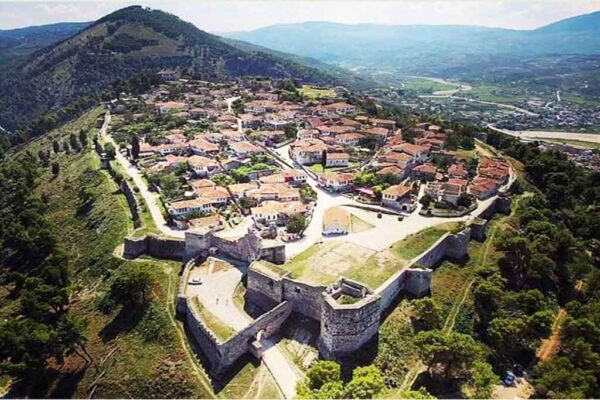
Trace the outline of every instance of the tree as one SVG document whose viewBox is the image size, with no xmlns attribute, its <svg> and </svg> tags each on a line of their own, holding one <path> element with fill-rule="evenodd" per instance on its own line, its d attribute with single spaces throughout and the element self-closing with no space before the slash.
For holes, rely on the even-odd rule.
<svg viewBox="0 0 600 400">
<path fill-rule="evenodd" d="M 307 227 L 307 222 L 305 217 L 301 214 L 292 214 L 288 219 L 286 225 L 286 229 L 289 233 L 302 235 Z"/>
<path fill-rule="evenodd" d="M 139 138 L 137 134 L 134 134 L 131 139 L 131 154 L 133 159 L 136 160 L 139 158 L 140 148 L 140 143 Z"/>
<path fill-rule="evenodd" d="M 525 237 L 508 233 L 503 235 L 502 240 L 499 241 L 498 249 L 504 252 L 504 254 L 499 263 L 502 269 L 503 273 L 514 287 L 519 288 L 522 286 L 531 258 L 531 253 L 528 241 Z"/>
<path fill-rule="evenodd" d="M 135 264 L 124 264 L 115 274 L 110 289 L 110 297 L 123 304 L 127 305 L 144 304 L 148 299 L 148 294 L 154 282 L 154 278 L 150 272 L 143 265 Z"/>
<path fill-rule="evenodd" d="M 70 150 L 69 142 L 65 141 L 61 144 L 63 144 L 63 151 L 68 154 L 69 154 Z"/>
<path fill-rule="evenodd" d="M 469 377 L 472 368 L 473 362 L 481 358 L 483 354 L 482 348 L 471 336 L 455 332 L 447 334 L 439 330 L 433 330 L 419 332 L 415 338 L 415 345 L 422 362 L 428 366 L 428 372 L 432 378 L 443 380 L 445 382 L 449 382 L 455 379 L 463 379 Z"/>
<path fill-rule="evenodd" d="M 433 200 L 433 199 L 430 195 L 426 194 L 421 197 L 420 202 L 422 204 L 423 208 L 428 208 Z"/>
<path fill-rule="evenodd" d="M 88 142 L 88 135 L 87 130 L 83 129 L 82 128 L 79 132 L 79 140 L 82 146 L 85 147 L 87 146 Z"/>
<path fill-rule="evenodd" d="M 369 366 L 356 368 L 353 372 L 352 380 L 346 385 L 344 397 L 354 399 L 369 399 L 373 398 L 382 391 L 385 386 L 385 383 L 382 374 L 376 366 L 372 365 Z"/>
<path fill-rule="evenodd" d="M 77 152 L 81 150 L 81 146 L 78 140 L 76 135 L 73 133 L 72 132 L 69 136 L 69 140 L 71 148 Z"/>
<path fill-rule="evenodd" d="M 469 195 L 465 193 L 464 193 L 460 195 L 457 201 L 457 205 L 460 206 L 467 208 L 470 207 L 473 201 L 472 197 Z"/>
<path fill-rule="evenodd" d="M 52 172 L 53 175 L 56 176 L 59 174 L 60 170 L 60 166 L 58 162 L 53 162 L 51 166 Z"/>
<path fill-rule="evenodd" d="M 441 320 L 439 313 L 440 309 L 437 303 L 431 297 L 424 297 L 426 298 L 419 299 L 412 302 L 413 309 L 411 318 L 417 331 L 426 330 L 439 329 Z"/>
<path fill-rule="evenodd" d="M 534 378 L 533 380 L 535 391 L 534 397 L 541 398 L 590 398 L 595 397 L 597 385 L 596 379 L 592 371 L 588 371 L 575 367 L 567 357 L 553 357 L 534 367 Z"/>
<path fill-rule="evenodd" d="M 474 293 L 474 303 L 475 313 L 477 314 L 480 324 L 486 327 L 489 323 L 497 314 L 500 310 L 503 304 L 503 298 L 504 292 L 502 288 L 496 284 L 487 280 L 478 280 L 475 286 Z"/>
<path fill-rule="evenodd" d="M 308 370 L 304 379 L 298 383 L 297 388 L 298 397 L 303 399 L 326 398 L 330 399 L 343 397 L 343 384 L 341 380 L 341 370 L 340 365 L 332 361 L 317 361 Z"/>
<path fill-rule="evenodd" d="M 292 124 L 287 124 L 284 129 L 285 136 L 287 139 L 291 139 L 296 138 L 297 133 L 298 129 L 297 125 L 294 123 L 290 123 Z"/>
<path fill-rule="evenodd" d="M 114 145 L 110 142 L 108 143 L 107 143 L 104 149 L 104 151 L 106 154 L 109 160 L 114 160 L 116 154 L 116 150 Z"/>
<path fill-rule="evenodd" d="M 491 398 L 493 393 L 494 387 L 500 380 L 498 376 L 494 373 L 490 364 L 484 361 L 477 361 L 473 363 L 472 374 L 466 385 L 463 386 L 462 391 L 464 396 L 468 398 L 474 398 L 478 399 L 485 398 Z"/>
<path fill-rule="evenodd" d="M 53 140 L 52 144 L 54 153 L 57 154 L 60 152 L 60 145 L 58 141 L 57 140 Z"/>
</svg>

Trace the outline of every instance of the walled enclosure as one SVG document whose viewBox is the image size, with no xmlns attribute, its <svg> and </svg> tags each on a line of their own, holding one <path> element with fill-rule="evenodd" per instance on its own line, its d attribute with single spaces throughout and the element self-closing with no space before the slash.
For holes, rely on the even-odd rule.
<svg viewBox="0 0 600 400">
<path fill-rule="evenodd" d="M 446 257 L 460 259 L 467 255 L 468 243 L 472 236 L 472 228 L 467 228 L 455 234 L 447 233 L 423 253 L 413 259 L 407 267 L 398 271 L 379 287 L 373 290 L 360 283 L 342 277 L 330 287 L 309 285 L 293 279 L 288 271 L 270 262 L 265 258 L 261 239 L 251 231 L 241 237 L 234 239 L 219 237 L 207 231 L 187 232 L 185 240 L 161 242 L 156 238 L 132 240 L 127 248 L 130 253 L 161 252 L 161 246 L 182 251 L 182 257 L 188 261 L 182 274 L 177 304 L 177 311 L 185 317 L 186 323 L 195 340 L 209 359 L 212 371 L 217 374 L 230 366 L 246 352 L 261 356 L 261 346 L 257 336 L 267 337 L 277 331 L 293 310 L 320 322 L 321 330 L 318 342 L 319 349 L 324 358 L 335 359 L 352 353 L 377 336 L 383 312 L 391 306 L 403 290 L 417 297 L 427 294 L 431 287 L 432 268 Z M 251 263 L 248 273 L 246 300 L 268 311 L 234 336 L 223 342 L 216 338 L 191 305 L 192 298 L 186 298 L 185 291 L 190 269 L 195 265 L 196 257 L 203 257 L 216 250 Z M 507 212 L 510 208 L 510 199 L 499 197 L 479 214 L 479 218 L 490 218 L 498 211 Z M 285 258 L 284 246 L 282 250 L 275 250 L 276 257 L 268 257 L 277 263 Z M 356 299 L 347 303 L 340 301 L 342 294 Z M 474 229 L 485 229 L 485 225 Z"/>
<path fill-rule="evenodd" d="M 361 284 L 342 277 L 330 287 L 308 285 L 291 278 L 289 272 L 282 268 L 262 261 L 253 262 L 248 271 L 248 280 L 246 296 L 247 301 L 266 309 L 282 302 L 289 301 L 295 311 L 321 322 L 321 329 L 318 346 L 324 357 L 334 359 L 357 350 L 377 335 L 382 314 L 394 301 L 401 292 L 405 291 L 415 296 L 423 296 L 429 291 L 431 283 L 431 267 L 435 266 L 445 257 L 460 259 L 466 255 L 471 230 L 468 228 L 456 234 L 446 234 L 425 252 L 412 260 L 408 267 L 400 270 L 374 291 Z M 335 297 L 338 290 L 358 299 L 353 304 L 340 304 Z M 356 292 L 351 294 L 352 286 Z M 363 292 L 359 293 L 362 286 Z"/>
<path fill-rule="evenodd" d="M 195 341 L 209 360 L 211 372 L 218 374 L 226 369 L 247 352 L 260 356 L 262 352 L 262 346 L 259 340 L 259 332 L 261 338 L 267 338 L 279 330 L 280 326 L 285 322 L 292 310 L 291 302 L 284 301 L 249 324 L 243 329 L 225 341 L 219 340 L 205 323 L 192 305 L 193 298 L 186 296 L 186 289 L 190 271 L 197 262 L 195 258 L 186 263 L 181 278 L 177 301 L 177 312 L 185 318 L 186 324 Z"/>
</svg>

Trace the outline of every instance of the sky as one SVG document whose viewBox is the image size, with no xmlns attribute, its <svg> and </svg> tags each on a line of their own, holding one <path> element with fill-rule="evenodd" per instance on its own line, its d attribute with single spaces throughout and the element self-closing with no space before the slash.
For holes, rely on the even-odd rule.
<svg viewBox="0 0 600 400">
<path fill-rule="evenodd" d="M 95 20 L 113 11 L 128 5 L 138 4 L 170 12 L 206 31 L 214 33 L 249 30 L 276 24 L 310 21 L 328 21 L 346 23 L 417 24 L 460 24 L 521 29 L 533 29 L 564 18 L 600 10 L 600 0 L 431 0 L 363 1 L 329 0 L 316 1 L 284 0 L 261 1 L 225 0 L 190 0 L 186 1 L 158 0 L 128 2 L 116 0 L 102 1 L 92 1 L 80 0 L 75 2 L 53 1 L 39 2 L 31 1 L 9 2 L 0 0 L 0 29 L 9 29 L 60 22 L 79 22 Z"/>
</svg>

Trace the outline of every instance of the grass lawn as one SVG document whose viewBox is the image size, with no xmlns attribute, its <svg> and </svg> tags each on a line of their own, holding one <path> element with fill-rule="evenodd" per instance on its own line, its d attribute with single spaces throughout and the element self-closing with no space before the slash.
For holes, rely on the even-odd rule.
<svg viewBox="0 0 600 400">
<path fill-rule="evenodd" d="M 302 96 L 306 97 L 310 99 L 315 99 L 329 97 L 335 97 L 336 95 L 335 90 L 328 88 L 320 88 L 309 85 L 303 85 L 299 90 Z"/>
<path fill-rule="evenodd" d="M 431 94 L 437 91 L 452 90 L 458 88 L 460 84 L 451 85 L 439 82 L 436 82 L 426 79 L 414 77 L 411 77 L 404 80 L 403 81 L 405 89 L 414 91 L 420 94 Z"/>
<path fill-rule="evenodd" d="M 316 164 L 310 165 L 308 168 L 314 172 L 318 174 L 323 173 L 325 169 L 324 168 L 322 164 L 318 163 Z"/>
<path fill-rule="evenodd" d="M 426 250 L 445 234 L 449 232 L 457 230 L 459 227 L 459 223 L 444 223 L 442 224 L 428 228 L 416 234 L 411 235 L 399 242 L 395 243 L 392 247 L 393 253 L 402 259 L 409 261 L 422 253 Z"/>
<path fill-rule="evenodd" d="M 332 283 L 342 275 L 352 278 L 352 271 L 364 269 L 364 261 L 375 252 L 366 248 L 345 242 L 336 240 L 319 243 L 312 246 L 292 259 L 280 267 L 291 272 L 292 277 L 304 282 L 315 285 L 326 285 Z"/>
<path fill-rule="evenodd" d="M 342 275 L 350 279 L 359 281 L 374 289 L 383 283 L 392 275 L 407 265 L 410 260 L 423 252 L 428 248 L 444 234 L 451 231 L 456 231 L 461 225 L 457 223 L 446 223 L 425 230 L 394 244 L 391 249 L 378 252 L 350 243 L 339 240 L 329 241 L 315 244 L 280 267 L 290 272 L 292 277 L 306 283 L 317 285 L 326 285 L 332 283 Z M 367 223 L 362 221 L 364 228 Z"/>
<path fill-rule="evenodd" d="M 87 398 L 91 396 L 90 388 L 95 388 L 92 396 L 100 398 L 144 398 L 150 395 L 165 398 L 212 398 L 214 394 L 206 374 L 190 354 L 181 323 L 175 320 L 175 300 L 180 262 L 145 259 L 126 261 L 114 256 L 114 249 L 123 244 L 123 239 L 133 228 L 130 213 L 123 195 L 118 192 L 115 183 L 105 171 L 99 170 L 99 159 L 91 147 L 92 135 L 98 131 L 94 127 L 96 118 L 102 114 L 102 109 L 97 108 L 61 128 L 26 146 L 26 150 L 35 151 L 52 149 L 52 140 L 65 141 L 71 132 L 77 134 L 80 129 L 89 129 L 88 147 L 79 152 L 53 154 L 52 162 L 58 162 L 60 166 L 59 176 L 53 177 L 49 168 L 42 176 L 38 189 L 48 200 L 47 215 L 57 236 L 59 244 L 69 258 L 73 282 L 70 291 L 70 312 L 87 320 L 86 348 L 94 360 L 94 366 L 86 365 L 82 359 L 74 354 L 67 356 L 55 383 L 44 393 L 36 397 Z M 142 263 L 157 279 L 151 293 L 151 299 L 146 307 L 122 309 L 119 305 L 101 312 L 99 302 L 109 288 L 111 271 L 130 263 Z"/>
<path fill-rule="evenodd" d="M 204 307 L 198 298 L 194 298 L 193 304 L 198 312 L 199 312 L 200 316 L 209 329 L 214 333 L 216 337 L 222 341 L 226 341 L 228 339 L 236 333 L 235 329 L 232 328 L 226 324 Z"/>
<path fill-rule="evenodd" d="M 552 140 L 552 142 L 558 143 L 583 147 L 593 149 L 600 149 L 600 143 L 590 142 L 577 140 L 559 139 L 555 139 L 557 140 Z"/>
</svg>

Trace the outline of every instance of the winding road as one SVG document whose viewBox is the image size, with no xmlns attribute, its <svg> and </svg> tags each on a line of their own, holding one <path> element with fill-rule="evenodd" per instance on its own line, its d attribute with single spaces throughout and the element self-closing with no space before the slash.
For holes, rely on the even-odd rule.
<svg viewBox="0 0 600 400">
<path fill-rule="evenodd" d="M 338 240 L 353 243 L 377 251 L 381 251 L 412 234 L 417 233 L 427 228 L 449 222 L 466 222 L 473 219 L 494 200 L 495 196 L 479 202 L 477 208 L 467 216 L 453 218 L 433 217 L 422 216 L 418 213 L 423 205 L 419 204 L 414 212 L 405 215 L 403 220 L 399 221 L 396 215 L 382 214 L 382 218 L 377 218 L 377 213 L 358 208 L 356 206 L 365 207 L 362 203 L 338 194 L 328 192 L 320 188 L 315 180 L 309 176 L 307 182 L 317 192 L 317 203 L 313 210 L 313 215 L 302 239 L 294 242 L 286 243 L 286 258 L 291 258 L 306 250 L 319 241 Z M 325 210 L 336 206 L 340 206 L 375 227 L 362 232 L 352 233 L 342 236 L 322 237 L 322 221 Z M 288 152 L 289 144 L 274 151 L 287 163 L 278 162 L 284 169 L 291 169 L 286 163 L 299 169 L 302 167 L 290 158 Z M 509 181 L 505 186 L 510 186 L 516 177 L 512 172 Z M 419 199 L 423 194 L 425 185 L 421 185 Z M 376 205 L 376 209 L 386 210 Z"/>
<path fill-rule="evenodd" d="M 112 137 L 108 132 L 111 116 L 108 111 L 105 115 L 105 120 L 103 125 L 100 130 L 100 136 L 107 142 L 112 143 L 116 150 L 115 154 L 115 158 L 122 167 L 128 176 L 133 180 L 144 200 L 156 226 L 162 234 L 168 237 L 183 238 L 185 235 L 183 231 L 175 230 L 168 226 L 161 209 L 159 205 L 160 200 L 159 195 L 150 191 L 138 168 L 131 164 L 123 154 L 119 151 L 116 143 Z"/>
</svg>

